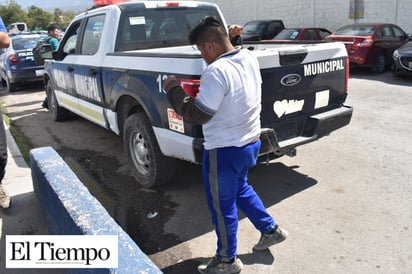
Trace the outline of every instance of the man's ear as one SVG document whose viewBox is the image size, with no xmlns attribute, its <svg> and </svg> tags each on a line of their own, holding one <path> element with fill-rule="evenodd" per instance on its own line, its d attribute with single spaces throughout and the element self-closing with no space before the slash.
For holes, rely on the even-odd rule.
<svg viewBox="0 0 412 274">
<path fill-rule="evenodd" d="M 209 42 L 205 42 L 203 48 L 210 52 L 212 49 L 213 51 L 214 45 L 213 43 L 208 41 Z"/>
</svg>

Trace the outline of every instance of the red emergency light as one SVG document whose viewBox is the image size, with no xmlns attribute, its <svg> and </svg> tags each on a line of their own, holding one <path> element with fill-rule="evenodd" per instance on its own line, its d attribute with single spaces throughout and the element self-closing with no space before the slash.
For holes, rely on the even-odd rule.
<svg viewBox="0 0 412 274">
<path fill-rule="evenodd" d="M 159 4 L 159 6 L 174 7 L 179 7 L 180 3 L 178 2 L 164 2 L 166 3 Z"/>
<path fill-rule="evenodd" d="M 93 0 L 93 6 L 95 7 L 104 6 L 112 4 L 115 4 L 127 2 L 127 0 Z"/>
<path fill-rule="evenodd" d="M 93 0 L 93 6 L 96 7 L 100 7 L 112 4 L 116 4 L 130 2 L 134 2 L 130 0 Z M 181 6 L 181 3 L 179 2 L 174 1 L 176 2 L 170 1 L 172 2 L 165 2 L 167 1 L 160 3 L 159 2 L 158 7 L 177 7 Z"/>
</svg>

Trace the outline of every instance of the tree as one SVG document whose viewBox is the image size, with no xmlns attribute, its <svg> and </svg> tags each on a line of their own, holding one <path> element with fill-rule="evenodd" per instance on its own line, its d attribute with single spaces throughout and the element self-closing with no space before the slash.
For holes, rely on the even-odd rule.
<svg viewBox="0 0 412 274">
<path fill-rule="evenodd" d="M 60 27 L 61 28 L 65 29 L 71 21 L 75 15 L 76 14 L 72 11 L 64 11 L 64 13 L 61 9 L 57 8 L 54 10 L 53 17 L 54 18 L 53 22 L 55 25 Z"/>
<path fill-rule="evenodd" d="M 15 22 L 27 22 L 27 15 L 26 13 L 16 1 L 12 0 L 8 0 L 6 6 L 1 5 L 0 8 L 0 13 L 3 20 L 6 26 L 7 26 Z"/>
<path fill-rule="evenodd" d="M 62 21 L 60 26 L 65 29 L 69 24 L 75 16 L 77 14 L 73 11 L 64 11 L 62 15 Z"/>
<path fill-rule="evenodd" d="M 35 6 L 30 6 L 28 10 L 28 17 L 29 19 L 27 23 L 29 28 L 32 30 L 46 30 L 51 23 L 53 19 L 53 15 L 51 13 L 47 12 L 40 8 Z"/>
<path fill-rule="evenodd" d="M 63 13 L 61 9 L 57 8 L 54 10 L 53 17 L 53 21 L 54 25 L 59 26 L 63 25 L 62 24 Z"/>
<path fill-rule="evenodd" d="M 16 22 L 25 22 L 30 30 L 45 30 L 52 24 L 60 28 L 65 29 L 71 21 L 76 14 L 75 12 L 71 11 L 63 11 L 59 8 L 55 9 L 53 14 L 50 13 L 38 7 L 33 5 L 29 7 L 27 12 L 14 0 L 7 0 L 6 3 L 8 5 L 0 5 L 0 14 L 6 26 Z"/>
</svg>

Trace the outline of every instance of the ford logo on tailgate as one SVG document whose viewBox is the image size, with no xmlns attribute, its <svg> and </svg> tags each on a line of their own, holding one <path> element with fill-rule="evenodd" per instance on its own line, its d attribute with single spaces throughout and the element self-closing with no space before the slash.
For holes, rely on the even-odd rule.
<svg viewBox="0 0 412 274">
<path fill-rule="evenodd" d="M 281 78 L 281 84 L 285 86 L 292 86 L 298 84 L 301 80 L 301 76 L 298 74 L 289 74 Z"/>
</svg>

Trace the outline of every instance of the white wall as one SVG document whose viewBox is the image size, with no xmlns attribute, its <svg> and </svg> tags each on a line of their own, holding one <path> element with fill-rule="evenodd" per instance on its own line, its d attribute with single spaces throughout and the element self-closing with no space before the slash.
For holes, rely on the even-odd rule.
<svg viewBox="0 0 412 274">
<path fill-rule="evenodd" d="M 259 19 L 282 19 L 287 27 L 310 26 L 314 26 L 325 27 L 332 31 L 334 31 L 341 26 L 356 22 L 352 19 L 349 19 L 349 6 L 350 0 L 247 0 L 210 0 L 207 2 L 212 2 L 218 4 L 221 9 L 228 23 L 234 23 L 243 24 L 250 20 Z M 359 22 L 388 22 L 398 24 L 408 33 L 412 33 L 412 0 L 364 0 L 365 10 L 365 18 L 356 20 Z"/>
</svg>

